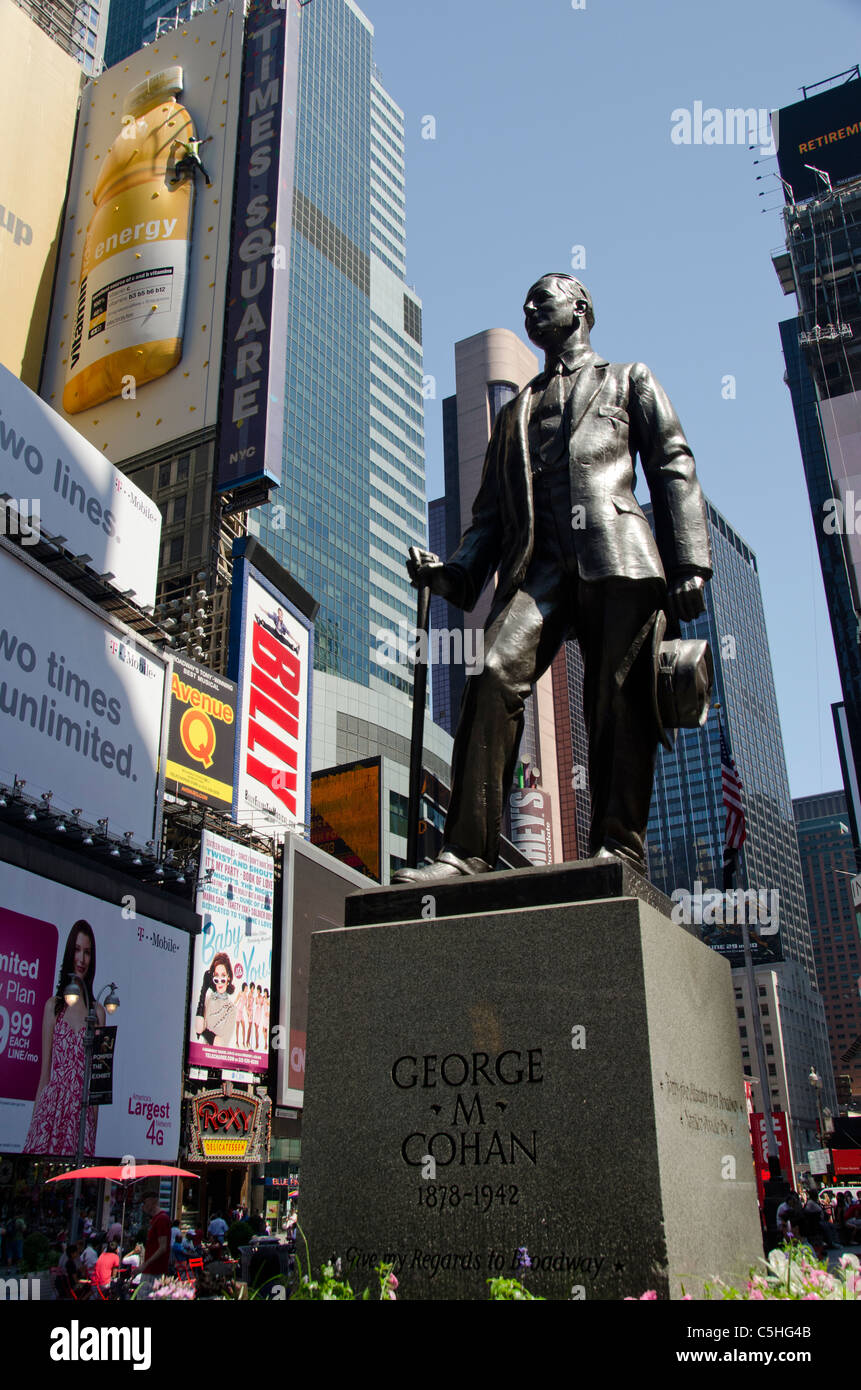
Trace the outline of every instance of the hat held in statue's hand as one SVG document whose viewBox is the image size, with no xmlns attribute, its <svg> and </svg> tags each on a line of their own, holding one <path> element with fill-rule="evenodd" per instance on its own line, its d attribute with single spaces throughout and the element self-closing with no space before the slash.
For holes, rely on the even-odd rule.
<svg viewBox="0 0 861 1390">
<path fill-rule="evenodd" d="M 706 723 L 713 695 L 714 675 L 713 660 L 708 642 L 702 639 L 683 639 L 678 637 L 667 641 L 662 640 L 666 629 L 666 616 L 661 612 L 653 630 L 654 681 L 654 701 L 662 742 L 670 751 L 674 747 L 675 735 L 668 732 L 682 728 L 699 728 Z"/>
</svg>

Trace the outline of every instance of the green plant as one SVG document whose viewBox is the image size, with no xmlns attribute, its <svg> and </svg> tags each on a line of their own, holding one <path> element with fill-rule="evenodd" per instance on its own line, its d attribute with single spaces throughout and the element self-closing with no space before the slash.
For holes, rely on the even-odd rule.
<svg viewBox="0 0 861 1390">
<path fill-rule="evenodd" d="M 229 1228 L 226 1234 L 226 1242 L 233 1258 L 238 1260 L 240 1247 L 250 1244 L 254 1233 L 250 1224 L 245 1222 L 234 1222 Z"/>
<path fill-rule="evenodd" d="M 486 1281 L 490 1287 L 489 1299 L 493 1301 L 515 1300 L 538 1301 L 546 1301 L 540 1296 L 534 1295 L 528 1291 L 522 1283 L 516 1279 L 503 1277 L 496 1277 Z"/>
<path fill-rule="evenodd" d="M 759 1269 L 753 1269 L 743 1290 L 719 1281 L 705 1287 L 707 1298 L 715 1296 L 724 1301 L 768 1301 L 772 1300 L 861 1301 L 861 1263 L 856 1255 L 848 1254 L 841 1256 L 836 1269 L 830 1270 L 826 1261 L 816 1259 L 810 1247 L 804 1244 L 786 1243 L 781 1248 L 773 1250 Z"/>
<path fill-rule="evenodd" d="M 335 1277 L 335 1267 L 331 1264 L 323 1265 L 320 1280 L 315 1281 L 310 1278 L 311 1263 L 307 1240 L 301 1228 L 297 1227 L 305 1248 L 306 1258 L 309 1275 L 303 1275 L 301 1262 L 298 1252 L 295 1257 L 298 1276 L 298 1283 L 292 1295 L 294 1299 L 331 1301 L 336 1300 L 355 1300 L 355 1294 L 350 1285 Z"/>
<path fill-rule="evenodd" d="M 42 1233 L 34 1232 L 24 1237 L 22 1259 L 19 1265 L 19 1273 L 23 1274 L 49 1268 L 59 1257 L 58 1253 L 52 1249 L 50 1240 Z"/>
</svg>

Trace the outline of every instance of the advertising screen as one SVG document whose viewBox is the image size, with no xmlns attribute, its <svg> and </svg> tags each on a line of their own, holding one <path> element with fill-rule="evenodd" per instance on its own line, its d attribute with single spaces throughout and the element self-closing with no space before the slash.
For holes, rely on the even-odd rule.
<svg viewBox="0 0 861 1390">
<path fill-rule="evenodd" d="M 236 684 L 177 655 L 173 662 L 166 764 L 166 786 L 174 794 L 218 809 L 229 810 L 232 805 L 236 707 Z"/>
<path fill-rule="evenodd" d="M 351 867 L 379 882 L 381 858 L 381 759 L 377 757 L 341 767 L 312 773 L 311 784 L 311 842 Z"/>
<path fill-rule="evenodd" d="M 86 86 L 82 99 L 41 395 L 114 463 L 217 424 L 226 286 L 229 267 L 236 142 L 240 113 L 244 12 L 240 6 L 218 6 L 169 31 Z"/>
<path fill-rule="evenodd" d="M 95 1058 L 96 1103 L 88 1107 L 85 1137 L 85 1159 L 118 1159 L 130 1154 L 138 1161 L 174 1161 L 179 1150 L 183 1033 L 190 937 L 179 929 L 5 863 L 0 863 L 0 1152 L 74 1157 L 77 1149 L 83 1090 L 85 1004 L 66 1005 L 61 992 L 73 974 L 82 979 L 84 996 L 105 998 L 104 986 L 114 985 L 120 1002 L 115 1013 L 96 1005 L 98 1028 L 111 1027 L 109 1087 L 105 1086 L 106 1065 Z"/>
<path fill-rule="evenodd" d="M 189 1065 L 261 1073 L 268 1068 L 270 1016 L 274 859 L 205 830 L 202 837 L 197 909 L 203 920 L 203 933 L 195 942 L 192 979 Z"/>
<path fill-rule="evenodd" d="M 821 523 L 826 534 L 838 534 L 841 538 L 856 611 L 861 611 L 861 392 L 856 391 L 820 400 L 817 406 L 836 496 L 825 504 Z"/>
<path fill-rule="evenodd" d="M 315 932 L 343 928 L 347 895 L 368 887 L 368 879 L 293 834 L 284 842 L 284 857 L 281 969 L 278 1039 L 273 1038 L 277 1059 L 277 1104 L 302 1107 L 303 1102 L 308 1011 L 308 990 L 311 936 Z"/>
<path fill-rule="evenodd" d="M 52 581 L 2 544 L 0 548 L 0 779 L 11 785 L 13 774 L 26 775 L 28 794 L 53 793 L 52 806 L 66 812 L 79 807 L 86 822 L 108 817 L 109 828 L 142 843 L 153 837 L 165 684 L 165 663 L 146 645 Z"/>
<path fill-rule="evenodd" d="M 853 80 L 781 109 L 776 115 L 775 143 L 781 176 L 791 185 L 796 202 L 826 191 L 824 183 L 808 165 L 827 173 L 833 183 L 861 174 L 861 81 Z"/>
<path fill-rule="evenodd" d="M 267 578 L 245 561 L 234 569 L 234 581 L 242 585 L 238 668 L 239 704 L 233 817 L 239 824 L 250 824 L 259 833 L 281 838 L 288 829 L 305 827 L 310 818 L 310 705 L 313 656 L 312 624 Z"/>
<path fill-rule="evenodd" d="M 128 592 L 140 606 L 155 603 L 162 516 L 157 506 L 132 481 L 112 465 L 99 450 L 32 391 L 0 365 L 0 493 L 32 501 L 24 511 L 38 515 L 40 527 L 51 534 L 65 537 L 65 549 L 75 556 L 89 555 L 89 568 L 99 575 L 111 575 L 109 582 L 123 594 Z"/>
<path fill-rule="evenodd" d="M 522 788 L 512 791 L 510 798 L 511 843 L 534 865 L 545 865 L 552 862 L 552 829 L 550 795 L 534 788 Z"/>
<path fill-rule="evenodd" d="M 0 229 L 5 229 L 0 257 L 0 302 L 4 306 L 0 324 L 0 361 L 29 384 L 37 389 L 47 322 L 50 290 L 56 263 L 58 226 L 61 220 L 76 123 L 77 106 L 83 75 L 81 68 L 14 0 L 0 0 L 0 89 L 3 93 L 3 142 L 5 151 L 38 150 L 38 158 L 4 158 L 2 175 L 4 216 Z"/>
</svg>

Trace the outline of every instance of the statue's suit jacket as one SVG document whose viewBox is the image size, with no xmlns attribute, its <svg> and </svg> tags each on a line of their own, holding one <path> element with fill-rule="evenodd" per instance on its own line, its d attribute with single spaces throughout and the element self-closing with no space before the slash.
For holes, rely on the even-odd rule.
<svg viewBox="0 0 861 1390">
<path fill-rule="evenodd" d="M 572 508 L 571 529 L 580 578 L 586 582 L 614 578 L 666 582 L 695 574 L 711 576 L 711 561 L 704 499 L 696 477 L 694 459 L 672 406 L 658 382 L 644 364 L 611 364 L 589 349 L 574 372 L 575 381 L 562 422 L 568 434 Z M 528 435 L 530 411 L 534 397 L 544 390 L 546 378 L 537 378 L 500 410 L 492 433 L 470 525 L 448 564 L 460 573 L 462 607 L 472 609 L 492 574 L 499 572 L 494 608 L 496 613 L 524 581 L 534 550 L 535 521 Z M 635 456 L 639 456 L 650 491 L 657 539 L 634 496 Z"/>
</svg>

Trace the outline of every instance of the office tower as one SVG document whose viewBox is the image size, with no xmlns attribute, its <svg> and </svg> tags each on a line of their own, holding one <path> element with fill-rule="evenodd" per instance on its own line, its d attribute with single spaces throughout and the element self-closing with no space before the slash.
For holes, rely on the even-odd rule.
<svg viewBox="0 0 861 1390">
<path fill-rule="evenodd" d="M 562 858 L 565 862 L 589 857 L 591 804 L 588 776 L 588 737 L 584 719 L 582 694 L 584 670 L 582 656 L 578 642 L 570 640 L 565 642 L 553 661 L 551 669 L 555 719 L 559 797 L 562 838 Z"/>
<path fill-rule="evenodd" d="M 445 496 L 430 504 L 436 545 L 430 546 L 445 559 L 453 553 L 471 519 L 473 502 L 478 491 L 488 443 L 497 413 L 539 372 L 539 361 L 515 334 L 505 329 L 490 329 L 455 344 L 455 395 L 443 401 Z M 548 822 L 554 861 L 562 860 L 562 830 L 559 812 L 559 789 L 552 677 L 549 671 L 537 683 L 527 705 L 519 757 L 537 783 L 534 789 L 543 796 L 531 798 L 530 809 Z M 434 668 L 433 719 L 451 734 L 455 732 L 465 681 L 465 664 L 478 653 L 494 591 L 490 584 L 472 611 L 465 614 L 439 599 L 432 600 L 431 625 L 457 635 L 466 660 Z M 518 844 L 517 825 L 512 825 L 512 842 Z"/>
<path fill-rule="evenodd" d="M 779 327 L 823 578 L 845 707 L 845 722 L 854 765 L 853 778 L 857 783 L 861 762 L 861 595 L 861 315 L 861 131 L 857 110 L 861 86 L 857 66 L 841 84 L 819 92 L 805 87 L 803 100 L 778 112 L 778 159 L 785 195 L 785 247 L 772 257 L 784 293 L 797 295 L 798 314 Z M 847 782 L 848 811 L 857 846 L 859 831 Z"/>
<path fill-rule="evenodd" d="M 808 906 L 818 985 L 824 1003 L 835 1079 L 848 1075 L 853 1096 L 861 1098 L 861 1044 L 861 1017 L 861 954 L 857 913 L 852 896 L 852 881 L 857 871 L 844 793 L 840 791 L 794 799 L 793 804 Z"/>
<path fill-rule="evenodd" d="M 105 65 L 109 66 L 122 60 L 140 48 L 143 44 L 152 42 L 165 27 L 185 23 L 199 13 L 213 6 L 219 0 L 186 0 L 172 4 L 167 0 L 111 0 L 105 47 Z"/>
<path fill-rule="evenodd" d="M 706 504 L 714 574 L 706 589 L 706 611 L 692 624 L 685 624 L 684 636 L 708 639 L 715 664 L 715 700 L 743 786 L 747 837 L 740 859 L 737 887 L 778 893 L 779 935 L 785 962 L 775 966 L 793 1022 L 780 1030 L 785 1047 L 786 1087 L 795 1151 L 806 1159 L 811 1102 L 808 1075 L 812 1063 L 827 1082 L 829 1097 L 834 1098 L 823 1005 L 816 987 L 816 972 L 755 553 L 708 500 Z M 664 892 L 721 889 L 725 812 L 722 800 L 718 713 L 713 710 L 703 730 L 679 730 L 674 753 L 659 748 L 646 845 L 650 880 Z"/>
<path fill-rule="evenodd" d="M 15 0 L 16 4 L 65 52 L 75 59 L 88 76 L 98 75 L 103 66 L 110 0 L 95 0 L 91 3 L 78 3 L 74 0 Z"/>
<path fill-rule="evenodd" d="M 415 620 L 415 595 L 404 568 L 409 547 L 427 545 L 422 383 L 421 302 L 406 281 L 404 115 L 383 86 L 373 62 L 374 29 L 352 0 L 316 0 L 302 9 L 294 205 L 287 332 L 286 420 L 282 483 L 268 507 L 250 514 L 249 528 L 284 567 L 322 604 L 315 635 L 313 767 L 319 769 L 379 754 L 384 757 L 384 839 L 394 837 L 383 861 L 404 859 L 402 806 L 408 786 L 412 677 L 407 659 L 408 631 Z M 444 782 L 448 780 L 450 740 L 427 719 L 424 765 Z"/>
</svg>

